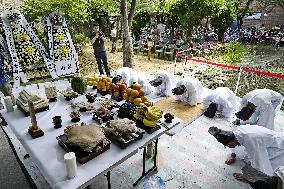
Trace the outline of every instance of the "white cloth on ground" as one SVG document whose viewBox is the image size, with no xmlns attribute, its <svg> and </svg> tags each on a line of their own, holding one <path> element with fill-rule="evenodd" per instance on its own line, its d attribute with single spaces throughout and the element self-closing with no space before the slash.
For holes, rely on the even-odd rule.
<svg viewBox="0 0 284 189">
<path fill-rule="evenodd" d="M 241 124 L 253 124 L 261 126 L 274 130 L 274 119 L 276 112 L 276 111 L 280 110 L 281 106 L 283 102 L 283 97 L 280 93 L 267 89 L 257 89 L 250 92 L 244 96 L 241 102 L 241 106 L 240 109 L 241 109 L 246 106 L 249 102 L 253 103 L 256 107 L 255 111 L 249 120 L 245 121 L 241 121 Z"/>
<path fill-rule="evenodd" d="M 219 111 L 222 115 L 226 117 L 230 117 L 233 113 L 237 111 L 238 107 L 238 101 L 237 97 L 234 93 L 233 91 L 226 87 L 218 87 L 209 94 L 205 99 L 203 103 L 205 109 L 207 109 L 211 103 L 216 103 L 218 106 L 218 113 Z"/>
<path fill-rule="evenodd" d="M 183 85 L 186 87 L 186 91 L 184 94 L 180 95 L 175 95 L 177 100 L 179 100 L 183 102 L 185 102 L 192 106 L 196 106 L 198 103 L 202 103 L 204 99 L 205 95 L 204 93 L 204 89 L 201 83 L 197 78 L 190 76 L 188 76 L 177 83 L 176 87 L 181 87 L 179 86 Z"/>
<path fill-rule="evenodd" d="M 159 76 L 162 80 L 163 81 L 161 85 L 157 87 L 156 88 L 156 93 L 160 95 L 161 96 L 172 96 L 172 90 L 175 86 L 177 81 L 176 78 L 176 76 L 174 74 L 167 71 L 161 71 L 155 74 L 155 79 L 159 78 Z"/>
<path fill-rule="evenodd" d="M 248 159 L 251 164 L 251 166 L 268 175 L 272 176 L 279 167 L 284 166 L 284 132 L 277 132 L 266 128 L 261 126 L 253 125 L 254 126 L 248 125 L 241 125 L 234 131 L 233 131 L 239 143 L 244 146 L 247 153 Z"/>
</svg>

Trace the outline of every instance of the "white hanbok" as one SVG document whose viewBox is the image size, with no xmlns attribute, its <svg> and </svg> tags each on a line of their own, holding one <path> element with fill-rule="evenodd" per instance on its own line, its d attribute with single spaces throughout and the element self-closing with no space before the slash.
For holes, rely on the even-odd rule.
<svg viewBox="0 0 284 189">
<path fill-rule="evenodd" d="M 197 78 L 190 76 L 188 76 L 177 83 L 176 87 L 181 87 L 179 86 L 183 85 L 186 87 L 186 91 L 184 94 L 180 95 L 175 95 L 177 100 L 179 100 L 183 102 L 185 102 L 192 106 L 196 106 L 198 104 L 203 102 L 205 96 L 204 89 L 204 88 L 201 83 Z"/>
<path fill-rule="evenodd" d="M 136 82 L 140 84 L 142 89 L 143 89 L 146 95 L 148 95 L 152 93 L 154 89 L 150 84 L 151 76 L 149 75 L 138 73 L 133 69 L 132 68 L 124 67 L 119 69 L 118 69 L 115 74 L 115 76 L 119 75 L 122 77 L 122 81 L 126 83 L 129 88 L 133 83 L 137 83 Z"/>
<path fill-rule="evenodd" d="M 238 110 L 239 103 L 238 102 L 238 98 L 234 93 L 233 91 L 226 87 L 219 87 L 214 90 L 210 92 L 210 93 L 204 100 L 203 104 L 205 109 L 207 109 L 211 103 L 215 103 L 219 106 L 218 107 L 217 111 L 221 113 L 223 116 L 228 117 L 229 117 Z"/>
<path fill-rule="evenodd" d="M 241 106 L 240 109 L 241 109 L 246 106 L 249 102 L 253 103 L 256 107 L 255 111 L 249 120 L 245 121 L 241 121 L 241 124 L 253 124 L 265 127 L 269 129 L 274 130 L 274 118 L 277 111 L 280 110 L 281 106 L 283 102 L 283 97 L 280 93 L 267 89 L 257 89 L 250 92 L 244 96 L 241 102 Z"/>
<path fill-rule="evenodd" d="M 275 175 L 275 172 L 279 171 L 280 167 L 284 166 L 284 132 L 277 132 L 266 128 L 261 126 L 253 125 L 255 126 L 247 125 L 241 125 L 234 131 L 233 131 L 239 143 L 244 147 L 247 154 L 248 160 L 251 164 L 252 167 L 266 174 L 271 176 Z"/>
<path fill-rule="evenodd" d="M 163 82 L 162 83 L 160 86 L 156 87 L 156 94 L 158 94 L 160 96 L 172 96 L 172 90 L 176 85 L 177 80 L 175 75 L 174 74 L 167 71 L 161 71 L 155 74 L 155 79 L 159 78 L 161 78 Z"/>
<path fill-rule="evenodd" d="M 120 75 L 122 77 L 122 81 L 126 83 L 128 87 L 129 86 L 133 84 L 133 81 L 138 81 L 138 75 L 137 77 L 138 73 L 133 69 L 128 67 L 123 67 L 121 68 L 117 70 L 116 69 L 115 76 Z"/>
</svg>

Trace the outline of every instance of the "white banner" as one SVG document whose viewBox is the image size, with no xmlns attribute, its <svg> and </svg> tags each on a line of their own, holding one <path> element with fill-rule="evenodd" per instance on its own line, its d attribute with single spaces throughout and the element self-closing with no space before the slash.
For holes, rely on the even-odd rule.
<svg viewBox="0 0 284 189">
<path fill-rule="evenodd" d="M 2 15 L 4 30 L 5 32 L 7 45 L 10 52 L 12 62 L 12 66 L 14 82 L 14 86 L 17 87 L 20 85 L 20 81 L 27 82 L 27 79 L 22 69 L 22 66 L 32 64 L 36 62 L 39 63 L 44 62 L 46 65 L 52 78 L 55 79 L 57 76 L 54 67 L 53 63 L 47 58 L 45 50 L 43 46 L 38 38 L 32 28 L 18 10 L 13 9 L 4 11 Z M 34 59 L 38 57 L 38 60 Z M 22 62 L 22 65 L 19 63 Z"/>
<path fill-rule="evenodd" d="M 50 15 L 47 19 L 48 40 L 50 57 L 54 64 L 57 75 L 61 77 L 68 76 L 72 75 L 79 72 L 79 66 L 78 55 L 77 53 L 74 45 L 65 19 L 61 14 L 57 12 L 54 12 L 50 14 Z"/>
</svg>

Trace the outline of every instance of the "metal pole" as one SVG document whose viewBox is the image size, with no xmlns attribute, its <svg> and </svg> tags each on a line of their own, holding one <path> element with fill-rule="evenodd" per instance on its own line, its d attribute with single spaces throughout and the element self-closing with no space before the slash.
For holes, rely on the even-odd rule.
<svg viewBox="0 0 284 189">
<path fill-rule="evenodd" d="M 240 67 L 239 74 L 238 73 L 238 78 L 235 90 L 235 94 L 237 94 L 240 82 L 240 80 L 242 72 L 242 67 Z"/>
</svg>

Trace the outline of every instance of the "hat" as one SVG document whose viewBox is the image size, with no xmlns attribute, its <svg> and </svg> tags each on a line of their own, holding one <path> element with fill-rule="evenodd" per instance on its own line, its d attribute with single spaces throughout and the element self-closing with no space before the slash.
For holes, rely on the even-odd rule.
<svg viewBox="0 0 284 189">
<path fill-rule="evenodd" d="M 248 120 L 252 115 L 255 111 L 255 105 L 249 102 L 248 102 L 247 106 L 243 107 L 240 111 L 236 113 L 237 118 L 238 118 L 244 121 Z"/>
<path fill-rule="evenodd" d="M 204 113 L 205 116 L 211 118 L 213 118 L 215 115 L 217 111 L 218 107 L 219 106 L 215 103 L 211 103 L 207 109 Z"/>
<path fill-rule="evenodd" d="M 218 142 L 219 142 L 226 146 L 229 142 L 235 140 L 235 136 L 234 136 L 233 132 L 226 131 L 219 129 L 216 127 L 210 127 L 208 131 L 208 132 L 216 138 Z"/>
</svg>

